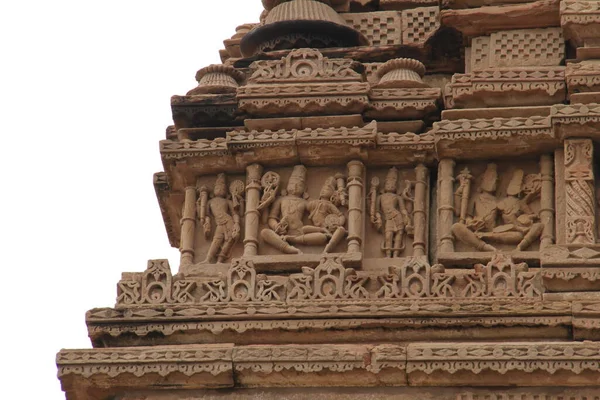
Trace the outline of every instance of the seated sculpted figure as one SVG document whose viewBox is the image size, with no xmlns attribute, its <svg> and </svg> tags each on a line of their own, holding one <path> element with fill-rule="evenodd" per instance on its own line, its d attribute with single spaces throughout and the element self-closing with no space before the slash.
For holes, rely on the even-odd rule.
<svg viewBox="0 0 600 400">
<path fill-rule="evenodd" d="M 300 164 L 294 168 L 289 179 L 286 192 L 276 199 L 270 210 L 267 223 L 269 227 L 261 230 L 261 237 L 267 243 L 283 253 L 288 254 L 301 254 L 300 250 L 291 244 L 299 244 L 313 246 L 326 245 L 332 237 L 332 233 L 326 226 L 327 215 L 336 215 L 343 218 L 342 214 L 330 201 L 325 199 L 329 193 L 322 192 L 321 199 L 310 202 L 306 199 L 305 187 L 306 175 L 306 168 Z M 306 213 L 311 213 L 310 218 L 315 225 L 305 225 L 303 220 Z M 326 247 L 327 252 L 334 247 L 336 243 Z"/>
<path fill-rule="evenodd" d="M 496 251 L 496 248 L 488 243 L 516 244 L 516 250 L 525 250 L 539 238 L 543 229 L 543 225 L 537 221 L 538 217 L 529 207 L 529 203 L 539 195 L 539 186 L 533 178 L 524 188 L 523 184 L 524 172 L 519 169 L 515 170 L 507 188 L 507 193 L 505 199 L 499 200 L 495 195 L 498 178 L 496 164 L 489 164 L 485 172 L 478 192 L 469 206 L 470 211 L 465 222 L 458 222 L 452 226 L 452 232 L 457 239 L 466 244 L 470 245 L 480 251 Z M 500 217 L 502 224 L 498 226 L 498 217 Z"/>
</svg>

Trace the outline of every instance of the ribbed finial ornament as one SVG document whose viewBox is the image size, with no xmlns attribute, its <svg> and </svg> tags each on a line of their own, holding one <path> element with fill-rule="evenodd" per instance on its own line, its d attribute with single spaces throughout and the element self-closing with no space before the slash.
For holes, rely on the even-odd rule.
<svg viewBox="0 0 600 400">
<path fill-rule="evenodd" d="M 378 68 L 377 73 L 379 81 L 375 87 L 382 88 L 409 88 L 428 87 L 428 85 L 421 80 L 425 73 L 425 66 L 420 62 L 414 59 L 403 58 L 389 60 Z"/>
<path fill-rule="evenodd" d="M 209 94 L 230 93 L 234 93 L 243 81 L 244 79 L 244 74 L 231 66 L 216 64 L 201 68 L 196 74 L 196 79 L 198 83 L 197 87 L 189 91 L 187 95 Z"/>
</svg>

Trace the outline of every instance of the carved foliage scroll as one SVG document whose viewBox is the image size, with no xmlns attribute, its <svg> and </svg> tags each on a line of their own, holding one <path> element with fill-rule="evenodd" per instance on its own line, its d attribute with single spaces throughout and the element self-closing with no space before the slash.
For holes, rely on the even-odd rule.
<svg viewBox="0 0 600 400">
<path fill-rule="evenodd" d="M 595 244 L 595 203 L 593 161 L 593 142 L 588 139 L 566 139 L 564 145 L 566 216 L 566 240 L 568 244 Z"/>
<path fill-rule="evenodd" d="M 303 267 L 301 273 L 282 276 L 258 274 L 249 260 L 234 260 L 225 278 L 218 279 L 198 278 L 194 280 L 180 280 L 172 276 L 166 260 L 151 261 L 147 270 L 140 274 L 134 274 L 119 282 L 117 306 L 123 308 L 145 305 L 174 304 L 245 304 L 260 303 L 264 305 L 305 304 L 361 302 L 365 300 L 392 301 L 428 299 L 515 298 L 540 298 L 543 291 L 539 272 L 529 271 L 526 263 L 516 264 L 507 255 L 497 254 L 487 265 L 477 265 L 475 270 L 445 270 L 441 264 L 431 266 L 420 257 L 411 257 L 396 265 L 390 266 L 388 273 L 379 273 L 360 271 L 344 267 L 340 257 L 324 256 L 316 268 Z"/>
</svg>

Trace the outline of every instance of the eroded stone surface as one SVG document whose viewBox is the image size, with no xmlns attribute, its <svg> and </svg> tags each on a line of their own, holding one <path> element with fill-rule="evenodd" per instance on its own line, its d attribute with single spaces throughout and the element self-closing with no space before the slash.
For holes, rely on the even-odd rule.
<svg viewBox="0 0 600 400">
<path fill-rule="evenodd" d="M 599 1 L 450 0 L 441 3 L 424 0 L 263 0 L 264 12 L 251 23 L 239 26 L 220 52 L 223 64 L 205 66 L 196 73 L 197 87 L 170 100 L 174 122 L 159 145 L 164 171 L 154 175 L 154 184 L 169 240 L 182 253 L 179 265 L 151 259 L 144 271 L 122 273 L 114 307 L 89 310 L 85 319 L 94 350 L 62 350 L 57 357 L 59 377 L 68 400 L 243 398 L 389 398 L 409 400 L 598 400 L 600 353 L 600 189 L 597 170 L 600 135 Z"/>
</svg>

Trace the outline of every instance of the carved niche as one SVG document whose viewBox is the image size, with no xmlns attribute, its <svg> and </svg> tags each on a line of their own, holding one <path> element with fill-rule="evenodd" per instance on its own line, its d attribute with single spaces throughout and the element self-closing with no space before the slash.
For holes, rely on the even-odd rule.
<svg viewBox="0 0 600 400">
<path fill-rule="evenodd" d="M 339 253 L 347 253 L 348 219 L 348 180 L 346 171 L 342 168 L 314 168 L 308 169 L 301 164 L 292 167 L 266 171 L 261 178 L 261 196 L 257 208 L 260 214 L 259 229 L 259 255 L 293 255 Z"/>
<path fill-rule="evenodd" d="M 517 163 L 465 163 L 457 164 L 451 173 L 453 161 L 445 160 L 440 165 L 440 172 L 438 176 L 438 218 L 437 222 L 438 258 L 441 262 L 455 262 L 459 264 L 488 259 L 492 253 L 499 251 L 518 254 L 520 259 L 538 259 L 541 242 L 548 244 L 552 242 L 553 220 L 553 198 L 552 163 L 548 156 L 543 156 L 541 160 L 521 161 Z"/>
<path fill-rule="evenodd" d="M 397 258 L 415 256 L 425 256 L 428 252 L 428 235 L 429 183 L 428 171 L 425 166 L 420 165 L 413 169 L 407 168 L 401 169 L 395 168 L 370 170 L 368 174 L 366 208 L 365 247 L 364 245 L 365 258 Z"/>
<path fill-rule="evenodd" d="M 215 176 L 203 176 L 198 178 L 195 188 L 190 186 L 187 190 L 182 221 L 181 245 L 182 261 L 182 266 L 193 264 L 216 264 L 229 263 L 232 258 L 241 256 L 243 249 L 243 236 L 245 205 L 245 185 L 243 177 L 227 175 L 222 173 Z"/>
</svg>

